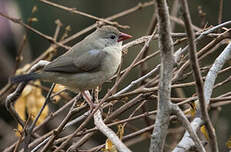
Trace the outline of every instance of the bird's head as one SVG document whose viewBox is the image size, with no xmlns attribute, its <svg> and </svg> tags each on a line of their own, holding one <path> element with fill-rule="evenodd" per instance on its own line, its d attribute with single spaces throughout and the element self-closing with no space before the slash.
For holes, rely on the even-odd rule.
<svg viewBox="0 0 231 152">
<path fill-rule="evenodd" d="M 116 28 L 112 26 L 106 25 L 108 26 L 103 26 L 100 28 L 99 28 L 93 33 L 95 38 L 101 43 L 105 43 L 103 45 L 107 47 L 107 46 L 111 46 L 116 45 L 119 43 L 121 44 L 121 42 L 132 37 L 132 36 L 121 32 Z"/>
</svg>

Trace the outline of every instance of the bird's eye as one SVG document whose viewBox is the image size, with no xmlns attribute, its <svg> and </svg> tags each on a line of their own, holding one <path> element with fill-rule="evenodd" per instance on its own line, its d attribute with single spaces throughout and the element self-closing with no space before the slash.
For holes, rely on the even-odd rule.
<svg viewBox="0 0 231 152">
<path fill-rule="evenodd" d="M 111 39 L 115 39 L 117 37 L 115 35 L 111 35 L 110 37 Z"/>
</svg>

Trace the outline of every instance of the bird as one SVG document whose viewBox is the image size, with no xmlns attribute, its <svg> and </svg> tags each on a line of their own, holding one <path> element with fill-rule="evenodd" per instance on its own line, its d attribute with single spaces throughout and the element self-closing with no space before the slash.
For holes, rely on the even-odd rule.
<svg viewBox="0 0 231 152">
<path fill-rule="evenodd" d="M 91 109 L 94 107 L 94 104 L 88 96 L 85 91 L 96 88 L 96 87 L 101 85 L 115 74 L 121 62 L 122 52 L 122 42 L 127 39 L 131 38 L 132 36 L 125 33 L 120 32 L 116 27 L 109 25 L 105 25 L 96 29 L 94 32 L 87 36 L 82 40 L 69 49 L 66 53 L 58 57 L 45 66 L 41 71 L 32 73 L 15 76 L 10 78 L 10 82 L 13 83 L 27 82 L 33 80 L 39 79 L 39 80 L 51 82 L 63 85 L 73 90 L 80 91 L 85 99 L 89 105 Z"/>
</svg>

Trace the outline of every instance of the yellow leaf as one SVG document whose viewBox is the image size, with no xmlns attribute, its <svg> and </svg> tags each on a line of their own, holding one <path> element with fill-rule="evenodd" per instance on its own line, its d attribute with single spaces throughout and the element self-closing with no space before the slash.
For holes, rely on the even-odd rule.
<svg viewBox="0 0 231 152">
<path fill-rule="evenodd" d="M 22 97 L 18 99 L 15 103 L 14 108 L 15 106 L 15 111 L 17 112 L 21 119 L 25 121 L 26 117 L 25 110 L 26 110 L 25 105 L 25 97 Z"/>
<path fill-rule="evenodd" d="M 26 120 L 26 116 L 25 111 L 26 113 L 25 103 L 25 99 L 26 98 L 22 97 L 20 98 L 16 101 L 14 106 L 15 108 L 15 110 L 18 114 L 21 119 L 25 121 Z M 20 133 L 23 129 L 21 125 L 19 124 L 18 123 L 18 128 L 16 132 L 16 136 L 20 137 L 18 136 L 22 135 Z"/>
<path fill-rule="evenodd" d="M 31 22 L 38 22 L 38 19 L 35 17 L 31 18 L 29 18 L 28 21 Z"/>
<path fill-rule="evenodd" d="M 200 130 L 204 136 L 205 136 L 208 141 L 209 138 L 208 133 L 206 128 L 204 124 L 200 129 Z"/>
<path fill-rule="evenodd" d="M 28 64 L 26 64 L 26 65 L 16 71 L 16 75 L 23 74 L 24 73 L 29 69 L 30 65 Z"/>
<path fill-rule="evenodd" d="M 26 99 L 26 97 L 32 92 L 32 88 L 34 88 L 30 85 L 28 85 L 24 88 L 23 92 L 21 96 L 24 97 L 25 97 L 25 101 Z"/>
<path fill-rule="evenodd" d="M 20 137 L 21 135 L 21 133 L 23 130 L 22 126 L 19 124 L 18 123 L 18 128 L 15 133 L 16 135 L 16 136 Z"/>
<path fill-rule="evenodd" d="M 120 124 L 116 127 L 118 127 L 117 135 L 118 135 L 121 140 L 124 134 L 124 128 L 125 126 Z"/>
<path fill-rule="evenodd" d="M 187 115 L 191 114 L 190 113 L 191 107 L 189 108 L 185 110 L 184 109 L 184 114 Z"/>
<path fill-rule="evenodd" d="M 105 148 L 101 151 L 108 152 L 117 152 L 117 150 L 114 144 L 108 139 L 107 139 L 105 144 Z M 118 135 L 121 140 L 124 134 L 124 129 L 125 125 L 121 125 L 121 124 L 117 126 L 118 128 L 117 135 Z"/>
<path fill-rule="evenodd" d="M 37 6 L 33 6 L 32 11 L 32 13 L 34 13 L 38 10 Z"/>
<path fill-rule="evenodd" d="M 117 150 L 113 143 L 108 139 L 107 138 L 105 145 L 105 152 L 117 152 Z"/>
<path fill-rule="evenodd" d="M 191 104 L 191 106 L 190 113 L 192 117 L 195 117 L 196 111 L 196 106 L 194 102 Z"/>
<path fill-rule="evenodd" d="M 43 105 L 45 101 L 45 97 L 42 94 L 42 90 L 39 88 L 29 85 L 27 85 L 24 89 L 21 95 L 16 102 L 14 106 L 16 111 L 22 120 L 26 121 L 26 113 L 29 115 L 32 120 L 34 120 L 34 119 L 40 110 Z M 46 106 L 39 118 L 36 124 L 37 125 L 41 123 L 46 117 L 47 116 L 49 111 L 48 106 Z M 20 134 L 19 132 L 22 131 L 22 128 L 19 124 L 18 127 L 18 133 L 17 131 L 16 134 L 18 137 Z M 35 81 L 36 86 L 37 85 L 41 85 L 39 81 Z"/>
<path fill-rule="evenodd" d="M 196 111 L 196 107 L 195 103 L 190 103 L 190 108 L 187 109 L 183 112 L 187 115 L 190 115 L 192 118 L 195 117 Z"/>
<path fill-rule="evenodd" d="M 34 120 L 34 119 L 39 112 L 45 101 L 45 97 L 42 94 L 41 89 L 36 87 L 32 87 L 32 89 L 30 93 L 27 97 L 26 108 L 27 106 L 27 112 L 30 117 L 31 115 L 31 119 Z M 48 110 L 49 112 L 48 106 L 46 106 L 39 118 L 36 124 L 37 125 L 41 123 L 46 117 L 48 114 Z M 40 82 L 39 81 L 35 81 L 36 86 L 37 85 L 40 85 Z"/>
<path fill-rule="evenodd" d="M 229 137 L 228 141 L 226 143 L 226 147 L 229 149 L 231 149 L 231 137 Z"/>
<path fill-rule="evenodd" d="M 68 34 L 71 30 L 71 26 L 69 25 L 65 27 L 65 30 L 61 38 L 61 40 L 65 39 L 68 35 Z"/>
<path fill-rule="evenodd" d="M 65 27 L 66 32 L 67 31 L 71 31 L 71 26 L 69 25 Z"/>
<path fill-rule="evenodd" d="M 62 85 L 58 84 L 57 83 L 53 91 L 55 93 L 57 93 L 65 89 L 66 89 L 66 87 Z M 52 98 L 55 102 L 57 102 L 61 99 L 60 95 L 57 95 Z M 59 93 L 62 94 L 66 92 L 61 92 L 63 93 Z"/>
</svg>

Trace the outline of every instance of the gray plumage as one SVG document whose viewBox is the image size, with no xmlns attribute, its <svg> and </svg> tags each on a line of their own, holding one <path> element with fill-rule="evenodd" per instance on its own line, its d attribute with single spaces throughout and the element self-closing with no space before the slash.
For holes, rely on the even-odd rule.
<svg viewBox="0 0 231 152">
<path fill-rule="evenodd" d="M 102 28 L 98 28 L 97 30 L 75 45 L 67 52 L 61 56 L 57 58 L 47 65 L 39 72 L 35 74 L 24 75 L 22 76 L 17 76 L 11 79 L 13 83 L 14 82 L 28 81 L 35 79 L 39 79 L 64 85 L 74 89 L 77 89 L 81 91 L 94 88 L 101 84 L 113 76 L 117 69 L 121 61 L 122 49 L 122 41 L 132 36 L 119 32 L 119 30 L 114 27 L 110 26 L 103 26 Z"/>
</svg>

